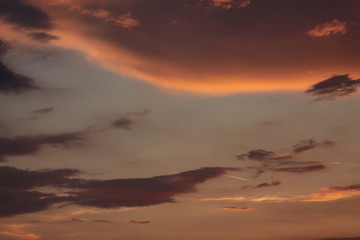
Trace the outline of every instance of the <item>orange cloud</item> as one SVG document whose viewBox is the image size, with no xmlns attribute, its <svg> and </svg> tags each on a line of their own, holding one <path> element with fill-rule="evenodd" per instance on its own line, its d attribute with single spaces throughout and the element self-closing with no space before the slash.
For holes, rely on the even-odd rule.
<svg viewBox="0 0 360 240">
<path fill-rule="evenodd" d="M 246 207 L 242 208 L 240 208 L 232 206 L 227 206 L 229 207 L 223 207 L 219 209 L 222 210 L 228 210 L 238 212 L 252 211 L 254 209 Z"/>
<path fill-rule="evenodd" d="M 275 195 L 271 196 L 251 197 L 239 196 L 233 197 L 211 198 L 202 199 L 199 201 L 208 201 L 231 202 L 329 202 L 338 200 L 342 199 L 346 199 L 360 196 L 360 184 L 342 187 L 334 187 L 324 188 L 317 192 L 304 195 L 290 196 L 279 196 Z"/>
<path fill-rule="evenodd" d="M 338 73 L 350 73 L 355 77 L 360 74 L 358 67 L 360 61 L 354 50 L 357 46 L 338 44 L 318 47 L 316 41 L 309 41 L 308 36 L 300 33 L 316 20 L 323 5 L 302 1 L 296 4 L 305 5 L 300 8 L 272 5 L 272 11 L 263 11 L 269 7 L 265 1 L 260 1 L 248 7 L 250 0 L 205 0 L 184 6 L 182 1 L 159 0 L 155 3 L 144 0 L 135 1 L 125 0 L 111 0 L 100 3 L 94 0 L 42 0 L 32 0 L 31 2 L 40 6 L 51 18 L 56 28 L 51 30 L 51 34 L 60 38 L 50 43 L 58 46 L 78 50 L 84 53 L 89 61 L 95 62 L 107 69 L 122 75 L 127 75 L 166 89 L 172 89 L 210 95 L 228 94 L 247 91 L 261 91 L 296 90 L 307 88 L 325 77 Z M 313 13 L 303 13 L 301 9 L 308 9 L 309 7 L 320 10 Z M 228 14 L 224 14 L 218 8 L 231 9 Z M 201 6 L 209 7 L 216 8 L 206 12 Z M 336 32 L 342 33 L 340 20 Z M 320 30 L 332 34 L 335 30 Z M 352 9 L 345 2 L 344 9 Z M 335 5 L 329 4 L 327 8 L 335 8 Z M 172 24 L 176 18 L 179 24 Z M 280 12 L 276 9 L 288 9 Z M 165 5 L 167 11 L 163 11 Z M 306 15 L 306 21 L 302 18 Z"/>
<path fill-rule="evenodd" d="M 24 228 L 26 228 L 34 225 L 26 224 L 10 224 L 4 226 L 8 229 L 0 232 L 0 234 L 6 235 L 10 237 L 15 237 L 19 239 L 30 240 L 37 240 L 42 238 L 40 236 L 29 232 L 24 230 Z"/>
<path fill-rule="evenodd" d="M 345 21 L 340 21 L 335 19 L 331 21 L 330 22 L 317 25 L 312 29 L 307 32 L 308 34 L 309 35 L 313 37 L 325 37 L 333 35 L 339 35 L 347 33 L 347 27 L 348 23 Z"/>
</svg>

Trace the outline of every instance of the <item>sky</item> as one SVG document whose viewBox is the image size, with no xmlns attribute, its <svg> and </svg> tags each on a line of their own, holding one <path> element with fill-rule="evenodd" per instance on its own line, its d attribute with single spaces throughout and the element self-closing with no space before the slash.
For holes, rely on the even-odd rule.
<svg viewBox="0 0 360 240">
<path fill-rule="evenodd" d="M 359 113 L 360 61 L 360 2 L 356 0 L 53 0 L 0 0 L 0 240 L 118 240 L 165 240 L 169 239 L 210 240 L 360 240 L 360 140 Z"/>
</svg>

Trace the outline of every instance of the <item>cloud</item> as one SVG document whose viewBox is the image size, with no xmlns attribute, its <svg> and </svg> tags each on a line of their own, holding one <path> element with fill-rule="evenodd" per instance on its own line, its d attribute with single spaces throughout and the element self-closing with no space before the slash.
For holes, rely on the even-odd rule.
<svg viewBox="0 0 360 240">
<path fill-rule="evenodd" d="M 109 21 L 115 22 L 114 23 L 119 25 L 124 28 L 130 29 L 136 26 L 140 25 L 140 24 L 139 20 L 135 18 L 132 14 L 133 13 L 128 12 L 120 16 L 111 18 L 110 19 Z"/>
<path fill-rule="evenodd" d="M 317 25 L 312 29 L 307 32 L 307 34 L 313 37 L 326 37 L 334 35 L 340 35 L 345 34 L 348 32 L 347 25 L 348 27 L 348 23 L 345 21 L 340 21 L 335 19 L 329 22 Z"/>
<path fill-rule="evenodd" d="M 58 40 L 59 38 L 60 37 L 43 32 L 32 32 L 28 33 L 28 36 L 33 40 L 38 41 L 44 43 L 46 43 L 53 40 Z"/>
<path fill-rule="evenodd" d="M 14 72 L 1 62 L 0 63 L 0 93 L 11 94 L 18 94 L 29 90 L 40 89 L 34 84 L 34 80 L 30 78 Z"/>
<path fill-rule="evenodd" d="M 360 197 L 360 184 L 355 184 L 355 185 L 336 187 L 330 187 L 321 189 L 318 191 L 313 193 L 302 195 L 289 196 L 273 195 L 249 197 L 241 196 L 231 197 L 209 198 L 201 199 L 198 201 L 203 201 L 226 202 L 330 202 L 338 200 L 352 198 L 356 197 Z"/>
<path fill-rule="evenodd" d="M 26 224 L 7 224 L 9 225 L 5 225 L 6 230 L 2 231 L 0 231 L 0 234 L 5 235 L 11 237 L 15 237 L 16 239 L 33 240 L 37 240 L 42 238 L 38 235 L 27 231 L 24 229 L 32 226 L 34 225 Z"/>
<path fill-rule="evenodd" d="M 76 132 L 72 133 L 66 133 L 50 135 L 21 136 L 13 137 L 0 137 L 0 160 L 10 156 L 17 156 L 30 155 L 36 153 L 41 150 L 44 145 L 49 145 L 57 147 L 57 146 L 66 147 L 77 145 L 83 141 L 86 136 L 85 132 Z"/>
<path fill-rule="evenodd" d="M 268 160 L 272 160 L 275 154 L 274 152 L 269 151 L 261 149 L 256 149 L 258 150 L 254 150 L 247 152 L 249 153 L 243 154 L 236 156 L 238 160 L 242 160 L 246 159 L 260 161 Z"/>
<path fill-rule="evenodd" d="M 44 0 L 34 2 L 50 16 L 57 25 L 50 32 L 61 39 L 53 42 L 56 46 L 79 50 L 86 54 L 87 59 L 92 59 L 107 69 L 120 74 L 134 77 L 164 88 L 218 95 L 247 91 L 262 91 L 302 89 L 323 76 L 339 71 L 358 73 L 359 58 L 353 49 L 357 49 L 356 41 L 347 41 L 347 44 L 335 44 L 329 41 L 320 48 L 317 41 L 309 41 L 309 37 L 301 33 L 320 19 L 329 19 L 340 11 L 350 19 L 357 17 L 352 10 L 355 3 L 351 1 L 341 4 L 341 11 L 338 4 L 334 2 L 327 3 L 327 11 L 321 11 L 324 4 L 305 1 L 287 2 L 277 1 L 269 5 L 267 1 L 256 1 L 250 4 L 248 0 L 229 0 L 175 1 L 161 0 L 150 2 L 146 0 L 132 1 L 124 1 L 110 0 L 103 2 L 92 0 L 85 1 L 81 0 Z M 354 38 L 357 39 L 358 32 L 354 31 Z M 315 10 L 310 12 L 305 9 Z"/>
<path fill-rule="evenodd" d="M 113 127 L 116 128 L 128 130 L 132 129 L 132 128 L 135 123 L 132 119 L 126 117 L 122 117 L 122 118 L 115 120 L 112 124 Z"/>
<path fill-rule="evenodd" d="M 326 169 L 326 166 L 321 164 L 317 164 L 317 165 L 304 166 L 300 167 L 294 167 L 276 168 L 272 168 L 271 170 L 276 172 L 280 172 L 297 173 L 304 173 L 309 172 L 320 171 Z"/>
<path fill-rule="evenodd" d="M 266 182 L 259 184 L 255 186 L 251 186 L 249 185 L 242 187 L 244 189 L 249 188 L 254 189 L 268 187 L 276 186 L 281 184 L 281 182 L 277 180 L 271 182 L 270 183 Z"/>
<path fill-rule="evenodd" d="M 228 207 L 223 207 L 219 209 L 222 210 L 228 210 L 238 212 L 242 212 L 251 211 L 254 209 L 246 207 L 242 208 L 240 208 L 232 206 L 226 206 Z"/>
<path fill-rule="evenodd" d="M 63 203 L 102 208 L 140 207 L 176 202 L 174 196 L 184 193 L 197 192 L 196 185 L 217 177 L 224 175 L 229 171 L 233 171 L 238 170 L 233 168 L 203 168 L 170 175 L 158 176 L 150 178 L 119 179 L 105 180 L 89 180 L 73 177 L 81 172 L 75 169 L 43 170 L 23 170 L 12 167 L 0 167 L 0 217 L 7 217 L 27 213 L 45 210 L 58 203 Z M 40 187 L 53 187 L 53 191 L 41 192 Z"/>
<path fill-rule="evenodd" d="M 32 114 L 46 114 L 54 111 L 55 108 L 53 107 L 47 107 L 49 108 L 44 108 L 36 110 L 29 112 Z"/>
<path fill-rule="evenodd" d="M 197 4 L 201 5 L 205 3 L 207 7 L 213 7 L 225 9 L 234 9 L 232 8 L 238 9 L 246 7 L 250 5 L 252 1 L 248 0 L 213 0 L 207 1 L 201 0 L 197 2 L 199 3 Z"/>
<path fill-rule="evenodd" d="M 255 170 L 254 177 L 257 177 L 267 171 L 281 172 L 296 173 L 302 173 L 318 171 L 326 169 L 326 166 L 317 161 L 299 161 L 293 160 L 297 155 L 314 149 L 320 147 L 331 147 L 335 145 L 333 141 L 326 140 L 319 142 L 313 139 L 305 139 L 307 140 L 302 140 L 293 146 L 291 150 L 289 150 L 285 153 L 279 154 L 274 152 L 261 149 L 252 150 L 247 153 L 238 155 L 236 157 L 237 160 L 245 160 L 256 161 L 260 163 L 260 166 L 253 166 L 244 168 L 253 171 Z"/>
<path fill-rule="evenodd" d="M 175 202 L 174 196 L 183 193 L 197 192 L 195 186 L 210 179 L 225 175 L 227 172 L 236 169 L 224 168 L 203 168 L 195 170 L 184 172 L 172 175 L 158 176 L 158 177 L 138 179 L 124 179 L 97 181 L 87 181 L 83 183 L 80 183 L 73 186 L 83 191 L 81 191 L 74 193 L 73 203 L 85 206 L 90 206 L 102 208 L 134 207 L 155 205 L 163 203 L 168 203 Z"/>
<path fill-rule="evenodd" d="M 129 223 L 132 224 L 148 224 L 152 222 L 148 221 L 142 221 L 130 220 Z"/>
<path fill-rule="evenodd" d="M 51 5 L 55 5 L 66 6 L 71 11 L 85 15 L 87 15 L 103 20 L 103 22 L 107 23 L 109 22 L 127 29 L 130 29 L 137 26 L 141 24 L 139 20 L 135 17 L 133 15 L 131 12 L 127 12 L 120 15 L 114 13 L 110 10 L 102 8 L 87 8 L 82 6 L 74 1 L 73 2 L 65 1 L 55 1 L 50 3 Z"/>
<path fill-rule="evenodd" d="M 344 75 L 336 75 L 330 78 L 320 82 L 313 85 L 310 89 L 306 90 L 306 94 L 307 93 L 313 96 L 314 96 L 314 101 L 331 100 L 335 99 L 336 98 L 346 96 L 357 91 L 357 89 L 360 84 L 360 79 L 354 80 L 347 74 Z"/>
<path fill-rule="evenodd" d="M 0 18 L 6 22 L 15 26 L 25 29 L 37 29 L 48 30 L 54 28 L 50 18 L 47 13 L 46 13 L 38 7 L 29 4 L 22 0 L 2 0 L 0 3 Z"/>
<path fill-rule="evenodd" d="M 14 72 L 3 63 L 0 59 L 0 93 L 11 94 L 16 94 L 29 90 L 40 89 L 34 84 L 34 80 L 30 78 Z M 4 55 L 5 54 L 6 54 L 11 47 L 8 43 L 0 39 L 0 58 Z"/>
</svg>

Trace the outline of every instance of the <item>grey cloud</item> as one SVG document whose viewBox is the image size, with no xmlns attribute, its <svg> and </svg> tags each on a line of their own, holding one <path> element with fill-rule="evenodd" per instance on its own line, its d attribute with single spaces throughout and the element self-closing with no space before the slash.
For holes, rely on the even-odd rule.
<svg viewBox="0 0 360 240">
<path fill-rule="evenodd" d="M 360 79 L 354 80 L 349 77 L 349 73 L 344 75 L 336 75 L 332 77 L 313 85 L 311 88 L 305 91 L 308 94 L 314 97 L 314 101 L 333 100 L 339 97 L 347 96 L 352 93 L 356 92 L 360 84 Z"/>
</svg>

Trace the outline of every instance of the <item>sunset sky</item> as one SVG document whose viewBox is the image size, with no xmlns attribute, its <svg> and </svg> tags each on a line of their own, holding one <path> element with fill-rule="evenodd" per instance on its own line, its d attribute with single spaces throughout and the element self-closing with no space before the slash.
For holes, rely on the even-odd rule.
<svg viewBox="0 0 360 240">
<path fill-rule="evenodd" d="M 357 91 L 360 86 L 360 0 L 0 0 L 0 240 L 215 240 L 360 240 L 360 97 Z"/>
</svg>

